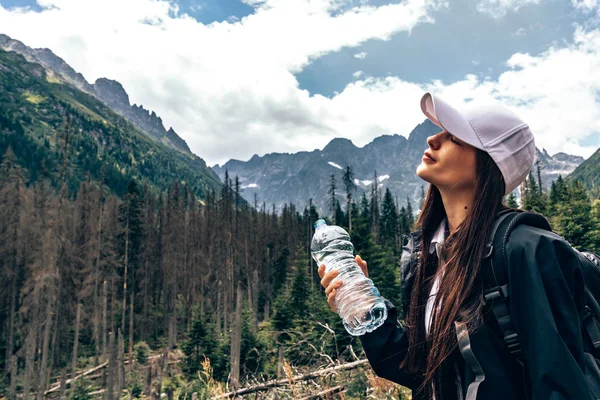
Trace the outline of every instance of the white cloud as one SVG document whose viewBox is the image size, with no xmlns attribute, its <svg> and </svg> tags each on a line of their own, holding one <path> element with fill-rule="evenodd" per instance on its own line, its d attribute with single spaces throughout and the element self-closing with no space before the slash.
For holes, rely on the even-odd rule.
<svg viewBox="0 0 600 400">
<path fill-rule="evenodd" d="M 527 33 L 527 29 L 523 28 L 519 28 L 518 30 L 513 33 L 512 32 L 512 36 L 516 36 L 521 37 L 526 35 Z"/>
<path fill-rule="evenodd" d="M 358 59 L 365 59 L 367 56 L 367 52 L 359 52 L 361 53 L 354 54 L 354 57 Z"/>
<path fill-rule="evenodd" d="M 599 10 L 600 8 L 600 0 L 571 0 L 573 6 L 576 8 L 585 12 L 589 12 L 595 10 Z"/>
<path fill-rule="evenodd" d="M 49 47 L 90 80 L 105 76 L 119 80 L 129 93 L 132 101 L 154 110 L 187 141 L 192 150 L 212 165 L 234 158 L 245 160 L 256 154 L 321 149 L 333 138 L 344 136 L 360 147 L 383 134 L 397 133 L 405 135 L 425 119 L 418 105 L 424 90 L 432 90 L 460 108 L 469 100 L 501 102 L 512 108 L 530 124 L 538 146 L 552 153 L 562 151 L 587 157 L 596 149 L 578 144 L 586 135 L 600 133 L 600 73 L 600 31 L 577 30 L 572 44 L 552 48 L 538 55 L 516 53 L 506 62 L 506 71 L 495 80 L 470 75 L 451 84 L 436 81 L 425 83 L 408 82 L 396 77 L 375 78 L 355 73 L 354 80 L 330 99 L 301 90 L 294 75 L 314 59 L 345 46 L 354 48 L 370 38 L 386 39 L 396 31 L 407 31 L 420 24 L 432 21 L 429 13 L 438 3 L 420 0 L 378 7 L 363 6 L 332 15 L 331 10 L 341 0 L 281 0 L 251 1 L 257 12 L 235 23 L 225 22 L 203 25 L 184 15 L 176 16 L 177 10 L 167 2 L 143 0 L 44 0 L 44 4 L 55 8 L 40 13 L 0 9 L 0 22 L 3 32 L 34 47 Z"/>
<path fill-rule="evenodd" d="M 362 72 L 364 71 L 355 71 L 352 76 L 356 79 L 360 78 L 364 73 Z"/>
<path fill-rule="evenodd" d="M 539 4 L 542 0 L 480 0 L 477 6 L 477 10 L 482 13 L 487 14 L 494 18 L 501 18 L 505 16 L 508 12 L 516 12 L 522 7 L 529 4 Z"/>
<path fill-rule="evenodd" d="M 2 32 L 33 47 L 48 47 L 91 81 L 104 76 L 120 81 L 129 93 L 131 101 L 154 110 L 187 141 L 192 150 L 212 164 L 234 158 L 244 158 L 271 151 L 296 151 L 300 148 L 324 144 L 336 133 L 328 121 L 338 118 L 338 111 L 331 111 L 331 100 L 299 90 L 294 74 L 316 58 L 344 47 L 355 47 L 371 39 L 388 39 L 395 33 L 410 30 L 419 24 L 432 23 L 431 11 L 437 8 L 439 0 L 411 0 L 377 7 L 365 5 L 343 9 L 343 0 L 247 0 L 255 9 L 255 13 L 236 22 L 218 22 L 206 26 L 186 15 L 181 15 L 173 3 L 162 0 L 38 0 L 44 11 L 8 10 L 0 6 L 0 24 Z"/>
</svg>

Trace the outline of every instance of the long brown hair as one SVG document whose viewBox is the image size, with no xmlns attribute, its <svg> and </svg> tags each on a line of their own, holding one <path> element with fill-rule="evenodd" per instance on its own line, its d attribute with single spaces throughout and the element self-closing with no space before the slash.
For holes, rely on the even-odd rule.
<svg viewBox="0 0 600 400">
<path fill-rule="evenodd" d="M 422 250 L 411 296 L 411 302 L 406 320 L 409 336 L 409 350 L 402 366 L 414 373 L 424 376 L 424 382 L 419 391 L 430 396 L 432 388 L 436 399 L 441 400 L 453 399 L 457 397 L 455 380 L 456 376 L 453 359 L 456 355 L 457 342 L 454 321 L 461 321 L 475 327 L 480 321 L 482 303 L 481 298 L 482 288 L 478 273 L 496 213 L 503 207 L 502 202 L 504 183 L 500 170 L 487 153 L 477 149 L 476 166 L 475 200 L 465 219 L 454 233 L 447 237 L 442 246 L 441 253 L 444 262 L 443 275 L 438 270 L 438 258 L 429 252 L 429 245 L 436 230 L 446 216 L 440 193 L 436 186 L 430 185 L 417 222 L 417 229 L 421 229 L 422 239 Z M 427 337 L 425 330 L 425 309 L 436 274 L 440 274 L 440 284 L 433 307 L 431 328 Z"/>
</svg>

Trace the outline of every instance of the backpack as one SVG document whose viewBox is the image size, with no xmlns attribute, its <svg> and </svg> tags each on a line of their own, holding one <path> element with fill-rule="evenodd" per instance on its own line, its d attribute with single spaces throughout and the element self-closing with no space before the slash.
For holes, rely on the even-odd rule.
<svg viewBox="0 0 600 400">
<path fill-rule="evenodd" d="M 521 353 L 520 341 L 512 323 L 508 305 L 509 299 L 506 245 L 509 237 L 516 226 L 523 224 L 542 229 L 552 231 L 549 223 L 543 215 L 510 209 L 501 211 L 491 232 L 487 251 L 483 261 L 482 268 L 484 283 L 484 306 L 491 311 L 500 329 L 508 350 L 516 359 L 525 371 Z M 584 348 L 586 359 L 586 377 L 592 391 L 596 398 L 600 398 L 600 304 L 600 257 L 594 253 L 573 249 L 578 255 L 583 273 L 585 290 L 585 305 L 584 310 L 580 310 Z"/>
</svg>

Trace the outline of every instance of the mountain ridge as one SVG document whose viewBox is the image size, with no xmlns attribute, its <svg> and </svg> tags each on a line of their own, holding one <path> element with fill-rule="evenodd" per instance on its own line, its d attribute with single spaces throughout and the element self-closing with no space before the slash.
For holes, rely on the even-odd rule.
<svg viewBox="0 0 600 400">
<path fill-rule="evenodd" d="M 427 184 L 416 176 L 415 170 L 421 161 L 422 153 L 427 147 L 426 141 L 428 136 L 438 133 L 440 129 L 428 120 L 425 120 L 411 131 L 407 137 L 396 133 L 379 136 L 362 147 L 357 147 L 350 139 L 339 137 L 334 138 L 321 150 L 304 151 L 296 153 L 269 153 L 262 156 L 255 154 L 247 161 L 237 160 L 230 160 L 222 165 L 216 164 L 212 168 L 222 179 L 226 170 L 232 176 L 238 175 L 247 200 L 256 195 L 261 202 L 274 203 L 279 210 L 286 203 L 293 202 L 300 208 L 308 204 L 311 198 L 321 212 L 330 212 L 329 197 L 325 195 L 329 186 L 331 173 L 335 175 L 337 183 L 337 198 L 343 206 L 345 202 L 342 178 L 345 167 L 349 164 L 353 170 L 357 187 L 354 197 L 356 199 L 364 193 L 369 193 L 376 179 L 381 190 L 390 189 L 400 205 L 405 205 L 407 197 L 411 200 L 413 207 L 420 201 L 421 187 Z M 560 175 L 565 177 L 574 171 L 584 161 L 583 157 L 570 155 L 560 152 L 552 156 L 544 149 L 536 149 L 536 157 L 540 160 L 543 190 L 548 190 L 552 182 Z M 517 190 L 517 198 L 521 197 Z"/>
<path fill-rule="evenodd" d="M 31 48 L 20 41 L 0 33 L 0 49 L 7 51 L 13 51 L 24 56 L 27 61 L 40 64 L 50 73 L 51 77 L 64 83 L 69 84 L 82 91 L 99 99 L 116 112 L 131 122 L 150 137 L 188 155 L 193 154 L 185 141 L 171 127 L 168 131 L 164 126 L 162 119 L 153 111 L 147 110 L 140 106 L 129 104 L 129 97 L 120 82 L 106 78 L 98 78 L 94 84 L 90 84 L 81 73 L 77 72 L 63 59 L 47 48 Z"/>
</svg>

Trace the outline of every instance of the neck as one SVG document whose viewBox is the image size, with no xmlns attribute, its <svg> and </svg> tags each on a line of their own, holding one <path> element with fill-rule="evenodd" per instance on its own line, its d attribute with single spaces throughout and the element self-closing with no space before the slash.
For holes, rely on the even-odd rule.
<svg viewBox="0 0 600 400">
<path fill-rule="evenodd" d="M 448 191 L 440 189 L 442 200 L 447 217 L 449 230 L 451 234 L 455 232 L 459 225 L 465 220 L 473 205 L 475 193 L 474 190 L 466 190 L 457 192 L 455 191 Z"/>
</svg>

